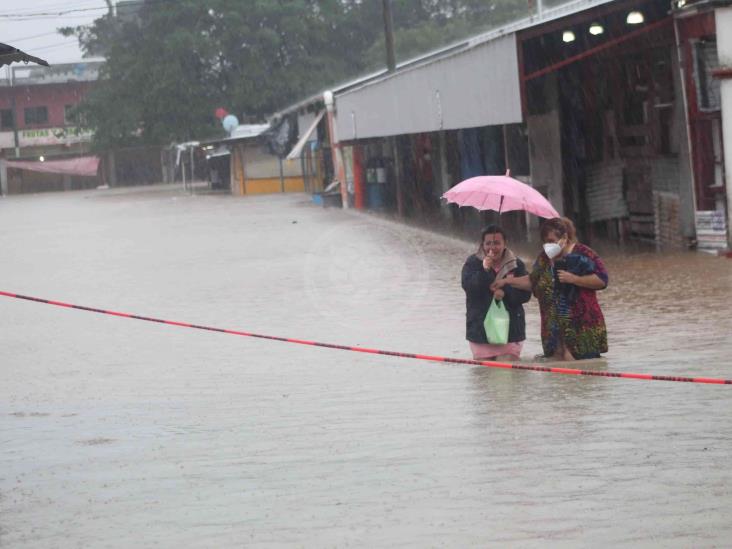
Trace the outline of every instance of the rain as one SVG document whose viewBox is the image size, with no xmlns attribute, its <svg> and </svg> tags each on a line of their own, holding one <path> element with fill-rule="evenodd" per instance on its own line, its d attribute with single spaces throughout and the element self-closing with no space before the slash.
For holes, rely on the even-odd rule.
<svg viewBox="0 0 732 549">
<path fill-rule="evenodd" d="M 0 375 L 0 547 L 724 547 L 732 537 L 732 433 L 730 173 L 724 160 L 732 157 L 732 6 L 685 0 L 578 0 L 567 2 L 500 0 L 69 0 L 6 1 L 0 8 Z M 609 347 L 587 360 L 561 335 L 565 361 L 547 351 L 546 312 L 534 273 L 520 317 L 525 326 L 519 357 L 474 357 L 465 266 L 494 255 L 480 238 L 487 224 L 500 227 L 508 250 L 532 273 L 551 258 L 541 245 L 559 240 L 562 258 L 588 248 L 608 284 L 577 286 L 598 297 Z M 546 218 L 572 219 L 577 242 L 546 231 Z M 488 349 L 495 333 L 483 327 L 481 310 L 479 336 Z M 496 281 L 504 271 L 480 266 Z"/>
</svg>

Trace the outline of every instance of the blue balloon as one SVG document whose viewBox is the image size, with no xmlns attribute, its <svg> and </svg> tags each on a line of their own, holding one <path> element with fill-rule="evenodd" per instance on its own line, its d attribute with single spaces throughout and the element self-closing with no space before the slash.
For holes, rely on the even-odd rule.
<svg viewBox="0 0 732 549">
<path fill-rule="evenodd" d="M 230 133 L 239 125 L 239 121 L 235 115 L 229 114 L 223 118 L 222 123 L 224 129 L 229 133 Z"/>
</svg>

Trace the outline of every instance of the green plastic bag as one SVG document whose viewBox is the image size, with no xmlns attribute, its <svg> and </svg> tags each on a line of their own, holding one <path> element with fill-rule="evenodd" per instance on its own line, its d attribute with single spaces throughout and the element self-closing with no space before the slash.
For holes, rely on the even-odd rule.
<svg viewBox="0 0 732 549">
<path fill-rule="evenodd" d="M 484 319 L 484 327 L 489 344 L 508 344 L 509 325 L 510 321 L 509 314 L 502 301 L 493 300 Z"/>
</svg>

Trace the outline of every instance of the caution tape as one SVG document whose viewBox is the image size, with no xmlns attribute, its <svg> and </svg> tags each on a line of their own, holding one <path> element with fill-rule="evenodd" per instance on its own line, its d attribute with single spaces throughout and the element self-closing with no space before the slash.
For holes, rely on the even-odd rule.
<svg viewBox="0 0 732 549">
<path fill-rule="evenodd" d="M 90 312 L 162 324 L 241 336 L 347 351 L 447 363 L 471 365 L 493 368 L 532 371 L 557 374 L 658 381 L 732 385 L 732 379 L 659 375 L 640 373 L 585 370 L 571 368 L 542 366 L 537 364 L 527 364 L 474 360 L 372 349 L 361 347 L 341 345 L 274 336 L 168 320 L 90 307 L 35 297 L 0 291 L 1 296 Z"/>
</svg>

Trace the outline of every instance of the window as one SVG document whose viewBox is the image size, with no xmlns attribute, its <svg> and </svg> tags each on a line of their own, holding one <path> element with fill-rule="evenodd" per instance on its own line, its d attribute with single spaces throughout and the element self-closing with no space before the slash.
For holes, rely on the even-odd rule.
<svg viewBox="0 0 732 549">
<path fill-rule="evenodd" d="M 2 109 L 0 112 L 0 129 L 5 130 L 13 129 L 14 124 L 13 123 L 13 114 L 12 110 L 8 109 Z"/>
<path fill-rule="evenodd" d="M 24 109 L 24 117 L 26 125 L 46 124 L 48 121 L 48 111 L 47 107 L 43 106 L 44 107 L 32 107 Z"/>
</svg>

